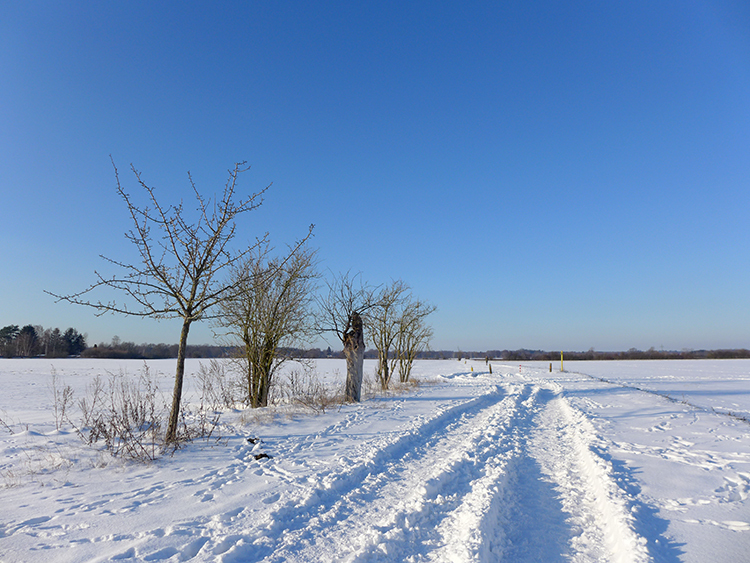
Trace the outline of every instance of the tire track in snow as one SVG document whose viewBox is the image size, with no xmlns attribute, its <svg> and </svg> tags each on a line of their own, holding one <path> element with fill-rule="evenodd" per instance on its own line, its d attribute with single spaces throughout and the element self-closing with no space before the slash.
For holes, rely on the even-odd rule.
<svg viewBox="0 0 750 563">
<path fill-rule="evenodd" d="M 737 412 L 711 406 L 701 405 L 690 401 L 683 396 L 678 398 L 673 396 L 667 391 L 662 391 L 631 383 L 624 381 L 613 380 L 599 376 L 574 371 L 567 373 L 583 376 L 590 379 L 624 389 L 635 391 L 656 396 L 672 403 L 685 405 L 697 411 L 710 414 L 713 414 L 750 425 L 750 418 L 747 413 Z"/>
<path fill-rule="evenodd" d="M 240 524 L 223 529 L 201 551 L 227 563 L 235 561 L 345 561 L 349 563 L 371 561 L 556 561 L 641 563 L 649 560 L 645 543 L 633 530 L 628 498 L 611 477 L 611 466 L 591 450 L 597 439 L 590 421 L 570 406 L 559 391 L 527 382 L 499 385 L 484 395 L 452 406 L 411 428 L 367 443 L 351 456 L 355 463 L 339 473 L 329 474 L 320 482 L 291 499 L 267 517 L 266 525 L 249 533 Z"/>
<path fill-rule="evenodd" d="M 505 468 L 517 454 L 517 445 L 508 434 L 508 429 L 533 390 L 528 387 L 512 386 L 504 399 L 489 406 L 470 419 L 464 418 L 461 425 L 447 430 L 427 456 L 407 463 L 400 471 L 401 480 L 390 482 L 383 487 L 381 504 L 385 517 L 371 531 L 364 548 L 344 560 L 358 562 L 384 560 L 436 560 L 458 561 L 467 560 L 466 555 L 489 547 L 483 524 L 483 518 L 497 496 L 497 486 L 505 472 Z"/>
<path fill-rule="evenodd" d="M 362 498 L 376 487 L 382 487 L 393 479 L 393 468 L 407 460 L 429 456 L 432 448 L 440 439 L 457 427 L 464 426 L 479 413 L 503 400 L 505 396 L 498 384 L 484 394 L 466 401 L 453 403 L 428 419 L 418 418 L 409 429 L 376 438 L 360 446 L 351 456 L 352 465 L 341 472 L 327 475 L 324 479 L 295 498 L 290 499 L 280 508 L 269 514 L 265 529 L 256 534 L 234 534 L 232 545 L 220 539 L 213 555 L 223 555 L 223 561 L 259 561 L 268 556 L 267 561 L 288 561 L 289 554 L 281 556 L 313 541 L 316 533 L 324 533 L 338 521 L 345 521 L 350 516 L 355 498 Z M 322 560 L 331 560 L 330 551 L 322 555 Z"/>
<path fill-rule="evenodd" d="M 559 494 L 564 512 L 570 515 L 568 519 L 573 531 L 571 546 L 574 561 L 587 562 L 607 561 L 615 563 L 645 562 L 650 560 L 645 540 L 634 531 L 634 518 L 631 512 L 635 499 L 620 489 L 612 476 L 612 466 L 594 452 L 598 439 L 591 421 L 569 404 L 560 391 L 545 390 L 547 407 L 542 410 L 530 435 L 529 453 L 539 463 L 542 472 L 554 485 Z"/>
<path fill-rule="evenodd" d="M 491 453 L 486 464 L 471 483 L 459 506 L 447 516 L 440 527 L 441 545 L 426 558 L 430 561 L 511 561 L 518 563 L 525 561 L 553 561 L 566 551 L 570 533 L 564 519 L 560 515 L 560 506 L 547 486 L 544 494 L 540 493 L 540 484 L 531 468 L 530 460 L 526 451 L 527 434 L 535 415 L 541 407 L 539 403 L 540 389 L 537 385 L 525 385 L 515 409 L 502 413 L 493 432 L 486 433 L 489 442 L 486 446 Z M 550 526 L 538 529 L 542 534 L 533 534 L 533 525 L 541 519 L 549 522 L 548 514 L 557 515 L 557 534 L 550 534 Z M 533 549 L 528 545 L 530 536 Z"/>
<path fill-rule="evenodd" d="M 440 523 L 440 547 L 413 561 L 510 561 L 517 563 L 542 561 L 611 562 L 632 563 L 649 561 L 645 541 L 635 533 L 629 508 L 630 500 L 611 477 L 611 466 L 593 452 L 596 434 L 589 420 L 571 407 L 557 390 L 527 384 L 515 409 L 495 417 L 495 433 L 502 441 L 484 444 L 491 453 L 466 492 L 457 507 Z M 381 560 L 377 556 L 358 560 Z M 493 433 L 489 432 L 486 437 L 491 440 Z"/>
</svg>

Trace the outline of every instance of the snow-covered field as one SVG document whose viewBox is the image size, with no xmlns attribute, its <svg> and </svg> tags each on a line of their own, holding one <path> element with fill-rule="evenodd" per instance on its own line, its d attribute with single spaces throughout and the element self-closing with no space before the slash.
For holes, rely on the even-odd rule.
<svg viewBox="0 0 750 563">
<path fill-rule="evenodd" d="M 86 447 L 69 427 L 55 428 L 51 386 L 52 372 L 80 398 L 94 375 L 109 372 L 136 376 L 143 367 L 142 361 L 36 360 L 0 360 L 0 546 L 0 561 L 268 561 L 416 561 L 750 562 L 750 424 L 741 417 L 750 417 L 750 361 L 570 362 L 550 373 L 548 363 L 494 364 L 491 376 L 484 362 L 422 361 L 414 369 L 423 384 L 409 393 L 380 397 L 315 414 L 310 411 L 273 409 L 260 413 L 225 412 L 219 442 L 198 442 L 148 465 L 112 459 L 108 454 Z M 342 384 L 345 362 L 327 359 L 317 363 L 318 373 L 331 384 Z M 148 362 L 162 390 L 172 389 L 173 360 Z M 199 361 L 191 360 L 187 368 L 195 373 Z M 263 439 L 253 446 L 247 438 Z"/>
</svg>

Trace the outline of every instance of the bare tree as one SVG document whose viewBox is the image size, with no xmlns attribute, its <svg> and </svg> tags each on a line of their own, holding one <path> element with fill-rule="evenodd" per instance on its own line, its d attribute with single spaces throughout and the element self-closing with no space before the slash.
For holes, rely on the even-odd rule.
<svg viewBox="0 0 750 563">
<path fill-rule="evenodd" d="M 402 383 L 408 382 L 414 361 L 419 352 L 427 347 L 434 331 L 426 322 L 426 317 L 435 311 L 436 307 L 419 300 L 410 300 L 403 309 L 398 324 L 396 343 L 396 355 L 398 359 L 399 378 Z"/>
<path fill-rule="evenodd" d="M 238 359 L 246 378 L 249 403 L 253 408 L 267 406 L 270 388 L 276 371 L 290 357 L 281 349 L 297 344 L 313 334 L 315 329 L 310 309 L 315 288 L 316 275 L 315 250 L 297 245 L 285 258 L 267 259 L 269 248 L 263 247 L 259 248 L 234 269 L 232 276 L 237 289 L 233 296 L 219 305 L 220 315 L 216 324 L 234 343 L 239 344 L 240 353 Z"/>
<path fill-rule="evenodd" d="M 327 282 L 328 294 L 320 299 L 317 324 L 321 332 L 334 332 L 343 345 L 347 364 L 347 374 L 345 390 L 345 400 L 352 402 L 360 402 L 365 346 L 363 314 L 373 307 L 373 287 L 363 283 L 360 275 L 352 276 L 349 273 L 337 276 Z"/>
<path fill-rule="evenodd" d="M 148 197 L 146 205 L 139 207 L 122 186 L 113 160 L 118 193 L 128 208 L 134 227 L 125 237 L 137 247 L 141 262 L 133 264 L 101 257 L 121 270 L 122 274 L 106 277 L 96 272 L 97 281 L 82 292 L 69 295 L 50 294 L 60 300 L 93 307 L 101 314 L 109 312 L 157 319 L 178 318 L 182 320 L 173 396 L 166 436 L 166 442 L 176 442 L 184 374 L 186 344 L 191 324 L 198 320 L 211 318 L 209 311 L 217 304 L 233 295 L 239 283 L 237 279 L 226 281 L 221 274 L 253 250 L 253 246 L 235 253 L 229 247 L 235 235 L 235 218 L 240 214 L 258 208 L 270 185 L 246 198 L 235 202 L 235 192 L 239 175 L 250 168 L 243 163 L 236 164 L 229 172 L 229 177 L 222 194 L 214 201 L 204 198 L 198 191 L 189 172 L 188 178 L 197 202 L 197 219 L 191 222 L 186 216 L 182 202 L 175 206 L 164 207 L 157 199 L 155 190 L 143 181 L 140 173 L 131 164 L 131 170 Z M 100 288 L 117 290 L 125 295 L 125 302 L 91 300 L 89 293 Z M 266 234 L 258 244 L 268 239 Z"/>
<path fill-rule="evenodd" d="M 401 280 L 397 280 L 382 288 L 378 294 L 373 307 L 368 316 L 374 345 L 378 353 L 378 360 L 377 377 L 382 389 L 387 390 L 389 385 L 396 360 L 390 353 L 399 333 L 400 320 L 410 298 L 409 286 Z"/>
</svg>

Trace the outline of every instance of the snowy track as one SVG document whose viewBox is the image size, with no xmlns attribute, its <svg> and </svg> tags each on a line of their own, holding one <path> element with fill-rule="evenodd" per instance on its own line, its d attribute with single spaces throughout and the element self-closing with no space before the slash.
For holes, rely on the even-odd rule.
<svg viewBox="0 0 750 563">
<path fill-rule="evenodd" d="M 428 373 L 436 381 L 411 393 L 345 406 L 321 416 L 306 415 L 245 423 L 235 420 L 222 445 L 196 444 L 148 466 L 116 462 L 81 446 L 72 433 L 55 431 L 41 424 L 1 439 L 4 505 L 12 508 L 0 521 L 0 561 L 57 562 L 111 561 L 326 562 L 617 562 L 739 561 L 748 548 L 750 485 L 750 428 L 745 424 L 691 409 L 652 393 L 643 393 L 577 374 L 552 374 L 538 367 L 495 366 L 495 373 L 437 371 L 456 363 L 435 362 Z M 250 436 L 263 438 L 257 445 L 247 442 Z M 271 459 L 255 459 L 258 453 L 270 453 Z M 695 536 L 692 549 L 682 549 Z"/>
<path fill-rule="evenodd" d="M 206 549 L 217 546 L 225 561 L 349 561 L 521 561 L 552 560 L 632 562 L 649 560 L 642 540 L 633 532 L 626 498 L 609 476 L 605 462 L 595 456 L 590 447 L 593 433 L 558 393 L 534 384 L 514 383 L 492 387 L 482 396 L 452 405 L 429 420 L 419 421 L 408 429 L 363 445 L 346 466 L 290 499 L 267 516 L 267 527 L 244 533 L 241 522 L 206 543 Z M 529 539 L 528 530 L 539 517 L 550 526 Z"/>
</svg>

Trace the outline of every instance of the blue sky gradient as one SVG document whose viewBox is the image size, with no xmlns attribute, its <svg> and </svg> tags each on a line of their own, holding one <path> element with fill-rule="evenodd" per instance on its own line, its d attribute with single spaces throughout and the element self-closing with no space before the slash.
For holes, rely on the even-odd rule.
<svg viewBox="0 0 750 563">
<path fill-rule="evenodd" d="M 130 228 L 127 212 L 116 193 L 111 154 L 129 191 L 138 193 L 128 167 L 132 162 L 165 203 L 190 202 L 189 170 L 204 195 L 220 191 L 234 162 L 245 160 L 253 167 L 240 180 L 245 193 L 273 184 L 262 208 L 242 218 L 237 241 L 241 246 L 267 231 L 280 250 L 316 225 L 314 239 L 324 271 L 359 271 L 373 284 L 401 278 L 437 307 L 433 347 L 481 350 L 510 348 L 587 349 L 750 347 L 750 9 L 745 2 L 688 0 L 659 2 L 225 2 L 29 2 L 0 4 L 0 233 L 3 245 L 0 279 L 0 323 L 71 327 L 87 333 L 90 341 L 176 342 L 180 329 L 173 323 L 94 315 L 90 309 L 55 302 L 42 291 L 76 292 L 94 281 L 93 271 L 113 273 L 99 254 L 126 261 L 136 256 L 122 234 Z M 212 342 L 209 325 L 194 327 L 191 343 Z"/>
</svg>

